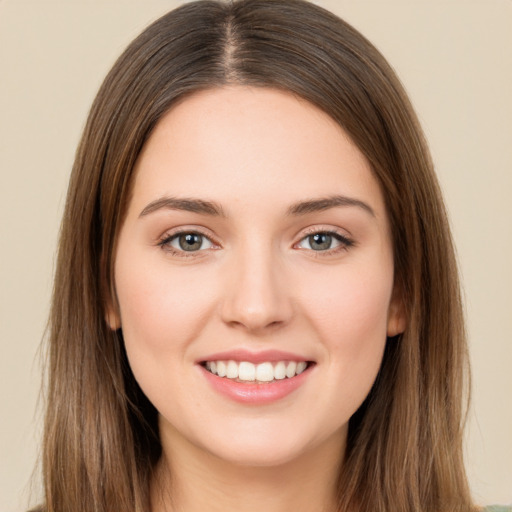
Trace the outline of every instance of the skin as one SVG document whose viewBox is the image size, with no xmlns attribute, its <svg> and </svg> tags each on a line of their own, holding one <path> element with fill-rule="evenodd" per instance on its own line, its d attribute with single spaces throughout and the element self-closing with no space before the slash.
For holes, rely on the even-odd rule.
<svg viewBox="0 0 512 512">
<path fill-rule="evenodd" d="M 153 487 L 153 510 L 200 511 L 208 510 L 334 510 L 335 484 L 345 445 L 349 419 L 367 396 L 379 369 L 387 336 L 403 332 L 405 320 L 393 291 L 393 255 L 389 224 L 381 191 L 366 159 L 336 122 L 316 107 L 283 91 L 234 86 L 197 93 L 176 105 L 159 123 L 138 159 L 132 198 L 120 233 L 115 262 L 116 307 L 110 306 L 106 317 L 113 330 L 122 326 L 129 362 L 141 387 L 158 411 L 163 455 Z M 269 348 L 288 351 L 315 362 L 303 384 L 288 396 L 271 404 L 241 404 L 221 395 L 210 386 L 197 362 L 212 353 L 240 348 L 258 352 Z M 215 202 L 222 215 L 171 208 L 159 201 L 167 197 Z M 353 202 L 293 215 L 289 209 L 301 202 L 330 198 L 337 193 Z M 200 250 L 183 252 L 175 230 L 201 233 L 204 237 Z M 332 232 L 351 241 L 347 244 L 334 238 L 331 249 L 321 250 L 308 237 L 315 232 Z"/>
</svg>

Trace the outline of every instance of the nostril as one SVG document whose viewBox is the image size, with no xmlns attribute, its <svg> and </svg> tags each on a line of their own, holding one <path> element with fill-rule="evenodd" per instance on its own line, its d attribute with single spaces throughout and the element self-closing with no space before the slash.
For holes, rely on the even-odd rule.
<svg viewBox="0 0 512 512">
<path fill-rule="evenodd" d="M 238 328 L 242 327 L 250 331 L 258 332 L 276 329 L 288 323 L 293 314 L 293 308 L 285 285 L 275 276 L 273 271 L 257 270 L 261 265 L 261 259 L 256 261 L 257 257 L 253 256 L 251 261 L 253 264 L 247 274 L 238 275 L 237 271 L 233 276 L 233 281 L 224 289 L 220 311 L 223 321 L 228 325 Z"/>
</svg>

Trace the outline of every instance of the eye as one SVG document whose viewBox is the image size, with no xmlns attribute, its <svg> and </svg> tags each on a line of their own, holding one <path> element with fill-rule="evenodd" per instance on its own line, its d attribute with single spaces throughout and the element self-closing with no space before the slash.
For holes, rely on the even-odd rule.
<svg viewBox="0 0 512 512">
<path fill-rule="evenodd" d="M 161 246 L 169 248 L 177 252 L 195 252 L 212 248 L 214 244 L 205 236 L 196 232 L 181 232 L 168 237 L 160 243 Z"/>
<path fill-rule="evenodd" d="M 353 245 L 353 241 L 337 233 L 333 232 L 322 231 L 313 233 L 303 238 L 297 245 L 298 248 L 312 250 L 318 252 L 340 249 L 349 247 Z"/>
</svg>

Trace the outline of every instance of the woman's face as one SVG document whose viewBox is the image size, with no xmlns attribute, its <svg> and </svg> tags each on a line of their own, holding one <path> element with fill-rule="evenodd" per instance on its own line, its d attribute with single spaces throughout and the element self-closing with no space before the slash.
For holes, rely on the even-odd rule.
<svg viewBox="0 0 512 512">
<path fill-rule="evenodd" d="M 270 89 L 235 86 L 196 93 L 177 105 L 160 121 L 139 157 L 131 202 L 120 235 L 115 261 L 115 284 L 119 309 L 110 308 L 107 317 L 112 328 L 121 327 L 131 368 L 142 390 L 157 409 L 164 451 L 188 447 L 234 462 L 261 466 L 285 463 L 321 447 L 343 448 L 348 421 L 366 397 L 378 373 L 387 336 L 401 332 L 404 320 L 393 296 L 393 259 L 390 230 L 381 191 L 366 159 L 337 124 L 322 111 L 288 93 Z"/>
</svg>

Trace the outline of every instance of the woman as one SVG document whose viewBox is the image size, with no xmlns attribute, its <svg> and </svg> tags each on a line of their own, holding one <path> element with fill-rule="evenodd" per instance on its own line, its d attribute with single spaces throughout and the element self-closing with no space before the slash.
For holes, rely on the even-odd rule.
<svg viewBox="0 0 512 512">
<path fill-rule="evenodd" d="M 94 103 L 74 165 L 63 222 L 50 327 L 49 383 L 43 461 L 46 502 L 42 510 L 125 511 L 253 510 L 432 511 L 473 510 L 462 462 L 462 423 L 466 350 L 456 267 L 446 215 L 423 136 L 404 91 L 386 61 L 359 33 L 326 11 L 299 0 L 247 1 L 231 3 L 201 2 L 187 4 L 157 21 L 131 44 L 108 75 Z"/>
</svg>

